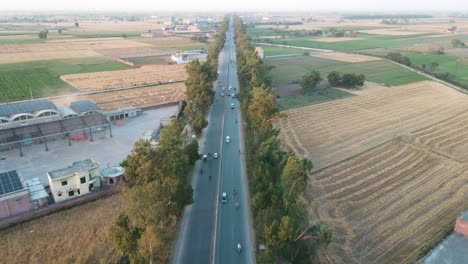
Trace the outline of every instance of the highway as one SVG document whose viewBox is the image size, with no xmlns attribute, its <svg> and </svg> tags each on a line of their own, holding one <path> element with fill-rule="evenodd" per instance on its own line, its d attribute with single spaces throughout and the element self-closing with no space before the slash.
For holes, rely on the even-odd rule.
<svg viewBox="0 0 468 264">
<path fill-rule="evenodd" d="M 231 19 L 224 47 L 220 54 L 218 62 L 218 79 L 215 85 L 215 100 L 208 117 L 208 126 L 200 143 L 200 152 L 204 154 L 210 153 L 206 161 L 198 161 L 195 167 L 192 183 L 194 190 L 194 203 L 185 209 L 173 259 L 173 263 L 254 263 L 253 246 L 251 245 L 247 182 L 245 172 L 244 150 L 242 145 L 240 105 L 238 99 L 226 95 L 232 85 L 231 92 L 238 93 L 239 89 L 236 68 L 236 59 L 233 28 Z M 221 203 L 221 193 L 226 191 L 228 200 L 226 203 Z M 237 250 L 238 242 L 243 247 L 240 255 Z M 213 153 L 219 153 L 219 159 L 213 159 Z M 226 143 L 226 136 L 230 136 L 230 142 Z M 239 203 L 239 209 L 234 205 Z M 236 187 L 236 194 L 232 191 Z M 234 109 L 230 105 L 234 103 Z M 211 181 L 208 176 L 212 176 Z"/>
</svg>

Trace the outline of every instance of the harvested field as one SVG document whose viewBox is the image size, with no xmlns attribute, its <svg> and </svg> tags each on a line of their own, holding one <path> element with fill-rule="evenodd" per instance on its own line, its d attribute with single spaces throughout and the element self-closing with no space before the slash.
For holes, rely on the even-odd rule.
<svg viewBox="0 0 468 264">
<path fill-rule="evenodd" d="M 161 105 L 172 103 L 176 103 L 180 100 L 185 98 L 185 83 L 174 83 L 172 84 L 168 84 L 123 90 L 119 91 L 111 91 L 97 94 L 87 95 L 73 95 L 49 99 L 57 105 L 69 105 L 72 101 L 88 99 L 96 103 L 101 109 L 105 111 L 120 108 L 126 106 L 140 107 L 145 107 Z"/>
<path fill-rule="evenodd" d="M 314 39 L 314 41 L 325 42 L 335 42 L 348 41 L 357 40 L 361 40 L 361 38 L 357 38 L 343 37 L 331 37 L 327 38 L 322 38 Z"/>
<path fill-rule="evenodd" d="M 326 103 L 283 111 L 288 116 L 275 124 L 281 129 L 280 135 L 285 147 L 310 158 L 314 164 L 315 171 L 310 175 L 307 196 L 310 202 L 309 213 L 314 222 L 330 225 L 333 229 L 333 239 L 327 251 L 327 263 L 410 263 L 417 260 L 422 248 L 429 244 L 445 230 L 466 207 L 468 193 L 468 96 L 439 83 L 424 81 L 407 85 L 378 89 L 370 93 Z"/>
<path fill-rule="evenodd" d="M 172 80 L 185 80 L 187 77 L 186 71 L 184 65 L 147 65 L 137 69 L 133 69 L 116 71 L 110 71 L 62 75 L 61 79 L 73 86 L 81 91 L 95 91 L 114 88 L 127 87 L 144 84 L 148 84 L 162 82 L 166 82 Z"/>
<path fill-rule="evenodd" d="M 412 145 L 398 140 L 392 140 L 355 157 L 322 170 L 311 175 L 307 194 L 313 201 L 309 209 L 312 219 L 332 226 L 334 233 L 333 241 L 326 252 L 331 263 L 409 263 L 417 260 L 421 248 L 449 225 L 453 225 L 454 220 L 466 207 L 468 175 L 467 166 Z"/>
<path fill-rule="evenodd" d="M 61 51 L 57 51 L 37 52 L 12 53 L 0 54 L 0 63 L 13 63 L 31 61 L 39 61 L 45 60 L 64 59 L 82 58 L 97 57 L 101 57 L 101 55 L 91 50 L 72 50 L 70 51 L 65 50 Z"/>
<path fill-rule="evenodd" d="M 458 114 L 468 109 L 468 96 L 458 92 L 444 85 L 428 81 L 424 81 L 411 84 L 394 87 L 378 92 L 367 95 L 358 96 L 311 106 L 283 111 L 288 117 L 277 122 L 276 126 L 281 129 L 280 136 L 286 147 L 299 154 L 307 156 L 312 160 L 316 169 L 325 167 L 360 153 L 391 139 L 442 121 Z"/>
<path fill-rule="evenodd" d="M 311 56 L 316 57 L 338 61 L 343 62 L 355 63 L 359 62 L 363 62 L 381 60 L 381 58 L 363 55 L 337 52 L 332 52 L 328 53 L 319 53 L 311 54 Z"/>
<path fill-rule="evenodd" d="M 193 41 L 189 38 L 175 37 L 165 37 L 161 38 L 142 38 L 137 40 L 138 42 L 143 43 L 150 44 L 157 47 L 181 46 L 193 44 L 197 44 L 198 43 Z"/>
<path fill-rule="evenodd" d="M 367 80 L 363 86 L 356 89 L 334 88 L 345 92 L 347 92 L 356 95 L 368 95 L 373 93 L 380 92 L 387 89 L 393 89 L 380 84 L 368 81 Z"/>
<path fill-rule="evenodd" d="M 107 238 L 108 230 L 114 219 L 123 208 L 123 200 L 119 194 L 108 197 L 34 220 L 0 231 L 0 252 L 2 256 L 1 263 L 77 263 L 82 261 L 89 256 L 93 259 L 92 263 L 98 263 L 101 258 L 115 263 L 120 255 L 119 253 L 114 250 L 112 242 Z"/>
</svg>

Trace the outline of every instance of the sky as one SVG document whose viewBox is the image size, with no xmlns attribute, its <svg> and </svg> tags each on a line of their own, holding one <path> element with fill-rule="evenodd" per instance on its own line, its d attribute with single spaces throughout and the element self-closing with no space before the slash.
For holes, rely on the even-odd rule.
<svg viewBox="0 0 468 264">
<path fill-rule="evenodd" d="M 206 11 L 301 11 L 309 12 L 322 11 L 357 11 L 384 12 L 397 11 L 409 13 L 419 11 L 453 11 L 468 12 L 468 0 L 366 0 L 280 0 L 193 0 L 2 0 L 0 6 L 0 11 L 23 10 L 42 11 L 46 10 L 99 11 L 185 11 L 201 12 Z"/>
</svg>

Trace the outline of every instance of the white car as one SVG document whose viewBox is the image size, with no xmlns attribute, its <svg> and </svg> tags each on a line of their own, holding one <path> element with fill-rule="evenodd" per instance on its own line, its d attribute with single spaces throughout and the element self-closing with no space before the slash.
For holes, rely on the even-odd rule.
<svg viewBox="0 0 468 264">
<path fill-rule="evenodd" d="M 234 109 L 234 103 L 231 103 L 230 108 L 233 109 Z"/>
<path fill-rule="evenodd" d="M 219 155 L 218 157 L 218 153 L 214 153 L 213 156 L 214 159 L 218 159 Z"/>
<path fill-rule="evenodd" d="M 226 143 L 229 143 L 230 141 L 230 136 L 226 136 Z"/>
<path fill-rule="evenodd" d="M 221 94 L 221 95 L 223 98 L 225 94 L 224 93 L 223 91 Z"/>
<path fill-rule="evenodd" d="M 222 203 L 226 203 L 227 201 L 227 193 L 225 192 L 222 193 L 221 201 Z"/>
<path fill-rule="evenodd" d="M 232 93 L 231 96 L 233 98 L 235 98 L 235 93 Z"/>
<path fill-rule="evenodd" d="M 233 89 L 232 88 L 232 85 L 229 85 L 229 90 Z"/>
</svg>

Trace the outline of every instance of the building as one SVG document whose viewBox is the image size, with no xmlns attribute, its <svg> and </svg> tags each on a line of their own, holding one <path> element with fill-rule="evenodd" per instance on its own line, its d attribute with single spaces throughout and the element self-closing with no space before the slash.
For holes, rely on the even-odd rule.
<svg viewBox="0 0 468 264">
<path fill-rule="evenodd" d="M 45 189 L 43 185 L 40 181 L 39 178 L 34 178 L 30 180 L 27 180 L 24 182 L 29 192 L 32 204 L 35 210 L 36 209 L 37 209 L 48 205 L 48 200 L 49 196 Z"/>
<path fill-rule="evenodd" d="M 202 49 L 200 50 L 191 50 L 177 53 L 171 56 L 171 60 L 177 63 L 178 64 L 185 64 L 197 59 L 202 62 L 202 61 L 206 61 L 208 55 L 206 50 Z"/>
<path fill-rule="evenodd" d="M 144 33 L 141 34 L 142 37 L 153 38 L 163 37 L 164 36 L 163 32 L 156 30 L 148 30 L 148 32 Z"/>
<path fill-rule="evenodd" d="M 436 246 L 426 257 L 424 257 L 422 262 L 426 264 L 453 263 L 467 263 L 468 257 L 468 211 L 466 211 L 457 218 L 455 225 L 455 232 L 453 233 Z"/>
<path fill-rule="evenodd" d="M 96 104 L 89 100 L 83 100 L 79 101 L 75 101 L 71 102 L 70 108 L 75 111 L 75 112 L 81 116 L 85 116 L 89 115 L 98 114 L 100 113 L 100 109 Z"/>
<path fill-rule="evenodd" d="M 24 187 L 23 181 L 20 174 L 16 171 L 10 171 L 6 172 L 0 173 L 0 219 L 13 216 L 33 209 L 33 207 L 28 189 Z"/>
<path fill-rule="evenodd" d="M 113 186 L 117 185 L 121 182 L 123 181 L 124 169 L 125 168 L 118 166 L 114 166 L 116 167 L 110 167 L 105 169 L 101 171 L 102 182 L 103 186 Z"/>
<path fill-rule="evenodd" d="M 60 120 L 60 115 L 56 107 L 51 101 L 45 100 L 36 100 L 32 101 L 16 102 L 14 103 L 0 104 L 0 129 L 14 128 L 28 125 L 41 123 L 46 122 Z"/>
<path fill-rule="evenodd" d="M 98 163 L 90 159 L 88 159 L 81 161 L 76 161 L 70 166 L 66 168 L 48 172 L 48 179 L 51 191 L 54 198 L 55 202 L 59 202 L 79 196 L 86 194 L 100 187 L 100 175 L 98 171 L 99 167 Z"/>
<path fill-rule="evenodd" d="M 255 51 L 257 54 L 257 55 L 260 59 L 264 59 L 264 51 L 262 47 L 257 47 L 256 46 Z"/>
<path fill-rule="evenodd" d="M 143 114 L 143 110 L 138 108 L 130 107 L 124 107 L 115 110 L 107 111 L 103 113 L 107 121 L 123 120 L 124 119 L 136 117 Z"/>
</svg>

